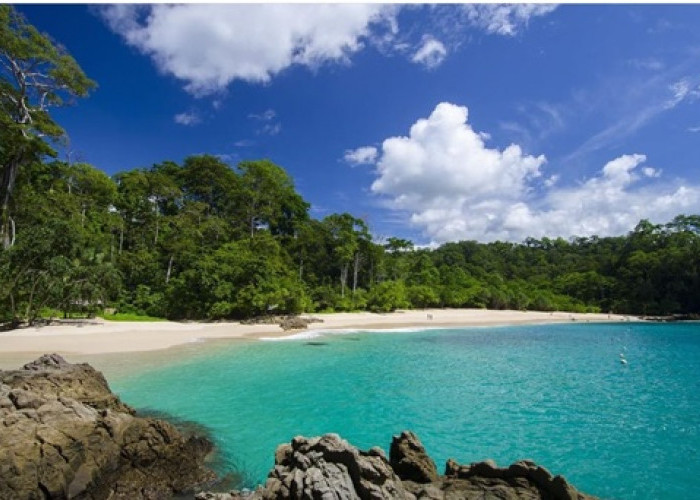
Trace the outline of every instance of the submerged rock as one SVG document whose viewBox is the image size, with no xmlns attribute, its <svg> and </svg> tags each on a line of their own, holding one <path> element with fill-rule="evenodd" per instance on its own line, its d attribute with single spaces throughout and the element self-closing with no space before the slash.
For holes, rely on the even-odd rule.
<svg viewBox="0 0 700 500">
<path fill-rule="evenodd" d="M 290 444 L 280 445 L 275 454 L 275 464 L 265 484 L 253 492 L 201 493 L 196 496 L 197 500 L 234 500 L 238 499 L 265 500 L 293 499 L 298 500 L 373 500 L 384 499 L 413 500 L 417 499 L 434 500 L 489 499 L 510 500 L 522 499 L 589 500 L 595 498 L 578 491 L 561 476 L 554 476 L 545 469 L 529 461 L 517 462 L 507 468 L 499 468 L 492 460 L 463 466 L 449 459 L 444 476 L 439 476 L 434 463 L 415 434 L 405 431 L 392 440 L 389 462 L 381 449 L 375 447 L 366 452 L 359 450 L 335 434 L 312 438 L 295 437 Z"/>
<path fill-rule="evenodd" d="M 133 409 L 123 403 L 111 392 L 103 375 L 87 364 L 72 364 L 55 354 L 44 356 L 18 370 L 0 372 L 0 499 L 67 498 L 105 499 L 166 498 L 212 479 L 215 475 L 203 466 L 204 457 L 213 449 L 211 443 L 204 438 L 184 436 L 170 424 L 158 419 L 137 417 Z"/>
</svg>

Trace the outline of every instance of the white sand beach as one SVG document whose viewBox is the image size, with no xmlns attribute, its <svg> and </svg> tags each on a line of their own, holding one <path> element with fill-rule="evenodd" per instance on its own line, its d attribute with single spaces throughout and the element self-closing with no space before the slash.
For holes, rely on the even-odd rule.
<svg viewBox="0 0 700 500">
<path fill-rule="evenodd" d="M 3 364 L 18 365 L 44 353 L 54 352 L 66 355 L 88 355 L 141 352 L 159 350 L 190 343 L 214 339 L 253 339 L 291 335 L 300 331 L 284 331 L 277 325 L 249 325 L 236 322 L 111 322 L 98 319 L 84 324 L 79 324 L 25 328 L 0 333 L 0 357 Z M 321 314 L 308 315 L 323 321 L 310 325 L 310 330 L 347 329 L 384 329 L 414 327 L 479 326 L 497 326 L 577 321 L 586 322 L 627 321 L 634 318 L 619 315 L 501 310 L 463 309 L 432 309 L 424 310 L 398 311 L 382 314 L 365 312 Z"/>
</svg>

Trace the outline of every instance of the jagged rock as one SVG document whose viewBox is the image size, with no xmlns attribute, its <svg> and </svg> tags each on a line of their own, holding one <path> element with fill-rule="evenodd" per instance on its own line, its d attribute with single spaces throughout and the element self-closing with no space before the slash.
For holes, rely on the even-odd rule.
<svg viewBox="0 0 700 500">
<path fill-rule="evenodd" d="M 0 499 L 62 498 L 111 499 L 142 498 L 170 498 L 173 494 L 213 478 L 213 473 L 201 465 L 211 449 L 211 444 L 203 438 L 184 436 L 168 423 L 157 419 L 136 417 L 133 409 L 124 404 L 112 393 L 102 374 L 86 364 L 70 364 L 56 354 L 44 356 L 18 370 L 0 372 L 0 495 Z"/>
<path fill-rule="evenodd" d="M 357 499 L 456 500 L 478 499 L 499 500 L 590 500 L 594 498 L 579 492 L 561 476 L 553 476 L 546 469 L 528 460 L 513 463 L 509 468 L 500 468 L 491 460 L 463 466 L 448 459 L 445 476 L 439 476 L 433 462 L 427 455 L 419 439 L 413 433 L 406 431 L 393 438 L 390 455 L 391 465 L 386 459 L 382 450 L 376 447 L 367 452 L 360 451 L 333 433 L 314 438 L 295 437 L 290 444 L 279 445 L 275 454 L 275 463 L 264 486 L 252 492 L 202 493 L 196 497 L 201 500 L 273 500 L 290 499 L 353 500 Z"/>
<path fill-rule="evenodd" d="M 413 432 L 405 431 L 398 436 L 394 436 L 390 448 L 390 456 L 389 460 L 392 468 L 401 479 L 412 481 L 419 483 L 429 483 L 438 480 L 438 474 L 436 466 L 434 462 L 427 454 L 421 442 Z"/>
<path fill-rule="evenodd" d="M 309 500 L 402 499 L 412 499 L 412 495 L 407 495 L 399 478 L 392 469 L 381 450 L 374 449 L 368 452 L 360 451 L 335 434 L 327 434 L 316 438 L 295 437 L 290 444 L 280 445 L 275 454 L 275 465 L 269 474 L 265 486 L 252 492 L 234 492 L 215 498 L 222 500 L 248 498 L 252 500 L 269 500 L 286 499 Z M 208 499 L 201 493 L 198 498 Z"/>
</svg>

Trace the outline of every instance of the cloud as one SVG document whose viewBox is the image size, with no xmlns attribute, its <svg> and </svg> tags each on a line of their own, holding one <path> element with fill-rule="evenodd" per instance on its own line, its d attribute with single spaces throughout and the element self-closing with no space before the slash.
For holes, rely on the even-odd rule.
<svg viewBox="0 0 700 500">
<path fill-rule="evenodd" d="M 289 67 L 300 66 L 314 70 L 325 64 L 348 64 L 354 54 L 369 46 L 386 55 L 400 54 L 429 68 L 437 67 L 451 53 L 468 40 L 473 30 L 512 36 L 521 31 L 532 17 L 542 16 L 553 11 L 554 5 L 514 4 L 419 6 L 343 3 L 333 4 L 271 4 L 114 4 L 95 8 L 110 29 L 121 36 L 125 42 L 151 58 L 159 70 L 184 82 L 186 90 L 198 97 L 223 91 L 234 81 L 264 84 Z M 409 10 L 421 11 L 422 16 L 403 16 L 399 33 L 399 13 Z"/>
<path fill-rule="evenodd" d="M 658 71 L 663 70 L 665 66 L 664 62 L 658 59 L 652 57 L 643 59 L 641 58 L 636 58 L 628 60 L 627 63 L 630 66 L 637 69 L 651 71 Z"/>
<path fill-rule="evenodd" d="M 248 117 L 256 120 L 263 121 L 270 121 L 274 119 L 277 115 L 275 111 L 273 109 L 269 109 L 259 114 L 253 113 L 249 114 Z"/>
<path fill-rule="evenodd" d="M 673 83 L 669 86 L 669 90 L 673 95 L 667 100 L 666 105 L 669 110 L 675 107 L 680 103 L 687 99 L 691 102 L 695 101 L 700 95 L 700 85 L 695 84 L 690 78 L 683 78 Z"/>
<path fill-rule="evenodd" d="M 273 123 L 267 123 L 265 124 L 255 132 L 260 135 L 265 135 L 274 136 L 280 133 L 281 129 L 281 123 L 277 122 Z"/>
<path fill-rule="evenodd" d="M 693 133 L 700 132 L 700 126 L 696 126 L 694 127 L 690 127 L 686 130 Z"/>
<path fill-rule="evenodd" d="M 614 112 L 615 120 L 604 128 L 587 139 L 574 151 L 566 157 L 566 161 L 570 162 L 589 153 L 602 149 L 614 143 L 618 143 L 649 124 L 659 116 L 673 110 L 683 103 L 692 103 L 700 97 L 700 77 L 684 77 L 679 79 L 671 78 L 678 68 L 667 73 L 658 75 L 643 82 L 636 84 L 632 81 L 625 83 L 628 91 L 620 94 L 617 87 L 609 86 L 616 90 L 611 93 L 606 93 L 596 105 L 584 102 L 581 108 L 585 106 L 588 110 L 605 108 Z"/>
<path fill-rule="evenodd" d="M 557 5 L 537 4 L 469 4 L 464 6 L 469 21 L 472 25 L 485 31 L 490 34 L 496 34 L 508 36 L 514 36 L 524 27 L 528 24 L 531 18 L 545 15 L 550 13 L 556 9 Z"/>
<path fill-rule="evenodd" d="M 376 147 L 370 146 L 363 147 L 360 147 L 354 150 L 346 150 L 344 156 L 344 160 L 352 166 L 355 166 L 365 164 L 374 164 L 376 161 L 378 151 Z"/>
<path fill-rule="evenodd" d="M 538 102 L 522 104 L 517 107 L 520 117 L 520 121 L 508 121 L 499 123 L 500 129 L 504 131 L 515 141 L 523 145 L 528 149 L 534 149 L 543 141 L 554 134 L 564 131 L 567 126 L 567 119 L 570 118 L 568 109 L 564 105 L 540 101 Z"/>
<path fill-rule="evenodd" d="M 195 125 L 201 122 L 200 117 L 194 112 L 184 112 L 175 115 L 173 119 L 175 123 L 186 126 L 190 126 Z"/>
<path fill-rule="evenodd" d="M 644 167 L 643 169 L 642 167 L 642 172 L 646 177 L 655 178 L 660 177 L 662 172 L 660 170 L 650 167 Z"/>
<path fill-rule="evenodd" d="M 554 174 L 547 178 L 544 182 L 544 186 L 548 188 L 552 187 L 559 181 L 560 177 L 558 174 Z"/>
<path fill-rule="evenodd" d="M 224 89 L 235 80 L 259 83 L 269 82 L 272 77 L 292 65 L 298 65 L 314 68 L 329 62 L 347 62 L 350 56 L 361 49 L 375 27 L 395 24 L 393 7 L 373 4 L 330 4 L 308 5 L 278 4 L 241 4 L 235 5 L 191 4 L 139 6 L 118 4 L 104 7 L 100 12 L 111 29 L 122 36 L 126 42 L 151 57 L 161 71 L 186 82 L 186 89 L 196 95 L 210 94 Z"/>
<path fill-rule="evenodd" d="M 437 67 L 442 63 L 447 55 L 447 51 L 443 43 L 429 35 L 425 35 L 422 40 L 422 44 L 418 50 L 414 54 L 411 59 L 413 63 L 421 64 L 430 69 Z"/>
<path fill-rule="evenodd" d="M 277 119 L 277 114 L 273 109 L 269 109 L 259 114 L 249 114 L 247 117 L 259 123 L 259 127 L 256 131 L 256 134 L 273 136 L 278 134 L 281 130 L 281 124 Z"/>
<path fill-rule="evenodd" d="M 376 176 L 370 190 L 382 197 L 391 210 L 409 212 L 411 224 L 420 228 L 434 243 L 470 239 L 482 241 L 504 240 L 521 241 L 527 237 L 590 235 L 615 235 L 629 231 L 642 217 L 664 222 L 679 213 L 700 210 L 700 186 L 677 181 L 668 183 L 660 179 L 661 171 L 643 165 L 647 158 L 641 154 L 623 155 L 609 162 L 595 175 L 575 186 L 561 186 L 558 174 L 542 177 L 546 157 L 525 155 L 518 145 L 512 144 L 502 150 L 486 147 L 483 134 L 476 132 L 468 122 L 468 108 L 441 102 L 430 115 L 415 122 L 408 136 L 388 138 L 384 141 L 378 158 Z"/>
<path fill-rule="evenodd" d="M 427 119 L 420 119 L 412 126 L 408 137 L 391 137 L 382 143 L 382 153 L 377 165 L 377 177 L 370 189 L 375 193 L 388 196 L 390 208 L 412 211 L 412 223 L 422 227 L 430 237 L 440 241 L 455 239 L 469 234 L 469 215 L 462 216 L 462 207 L 487 207 L 496 199 L 520 200 L 526 193 L 528 180 L 540 177 L 540 168 L 546 161 L 544 156 L 535 157 L 524 155 L 518 145 L 511 145 L 502 151 L 487 148 L 482 135 L 474 130 L 467 122 L 468 108 L 444 102 L 439 104 Z"/>
</svg>

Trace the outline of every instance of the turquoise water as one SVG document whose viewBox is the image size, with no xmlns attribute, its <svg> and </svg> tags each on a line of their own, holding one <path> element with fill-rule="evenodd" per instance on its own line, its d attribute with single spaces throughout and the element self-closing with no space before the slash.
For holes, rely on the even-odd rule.
<svg viewBox="0 0 700 500">
<path fill-rule="evenodd" d="M 138 408 L 159 410 L 207 426 L 222 453 L 221 471 L 238 470 L 248 486 L 263 481 L 272 464 L 275 446 L 296 436 L 336 432 L 363 449 L 378 445 L 387 450 L 392 436 L 404 429 L 414 429 L 441 470 L 448 456 L 466 463 L 493 457 L 501 466 L 523 458 L 531 458 L 554 472 L 563 474 L 582 490 L 606 498 L 690 498 L 700 490 L 699 460 L 700 438 L 700 323 L 672 324 L 621 323 L 617 324 L 578 324 L 431 330 L 406 333 L 354 333 L 288 341 L 202 345 L 202 351 L 176 363 L 111 381 L 113 389 L 128 403 Z M 628 361 L 627 366 L 620 364 L 620 352 Z"/>
</svg>

